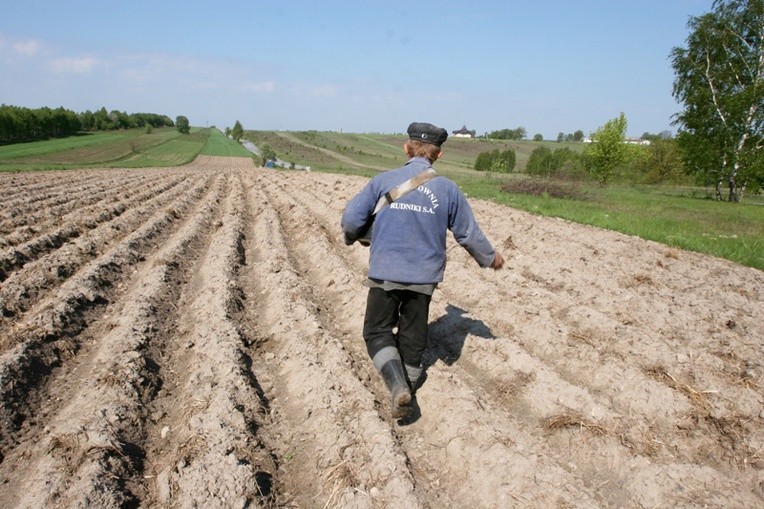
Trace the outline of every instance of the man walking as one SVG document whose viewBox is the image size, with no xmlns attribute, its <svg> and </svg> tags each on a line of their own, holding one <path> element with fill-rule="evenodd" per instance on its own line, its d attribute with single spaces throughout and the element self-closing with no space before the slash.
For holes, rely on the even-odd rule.
<svg viewBox="0 0 764 509">
<path fill-rule="evenodd" d="M 362 239 L 372 220 L 368 282 L 369 289 L 363 331 L 368 353 L 391 394 L 393 418 L 402 418 L 410 413 L 412 395 L 422 374 L 421 359 L 427 343 L 429 305 L 434 290 L 443 279 L 446 263 L 446 240 L 449 229 L 460 246 L 465 248 L 481 267 L 502 268 L 505 260 L 486 238 L 477 223 L 467 200 L 457 185 L 446 177 L 435 174 L 432 165 L 442 154 L 441 145 L 448 139 L 446 130 L 427 123 L 414 122 L 408 128 L 409 140 L 402 145 L 409 160 L 402 167 L 376 175 L 347 205 L 341 219 L 345 243 L 349 245 Z"/>
</svg>

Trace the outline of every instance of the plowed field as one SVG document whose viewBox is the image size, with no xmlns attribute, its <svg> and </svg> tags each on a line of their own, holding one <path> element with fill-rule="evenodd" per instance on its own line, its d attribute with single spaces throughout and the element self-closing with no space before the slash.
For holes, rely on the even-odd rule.
<svg viewBox="0 0 764 509">
<path fill-rule="evenodd" d="M 262 507 L 341 508 L 540 507 L 575 508 L 764 507 L 764 274 L 757 270 L 603 230 L 540 217 L 481 201 L 471 202 L 480 224 L 508 261 L 503 271 L 482 270 L 451 238 L 446 279 L 432 299 L 425 382 L 417 394 L 414 415 L 403 423 L 390 419 L 387 393 L 367 356 L 361 335 L 367 250 L 343 245 L 338 220 L 345 204 L 367 181 L 361 177 L 255 169 L 250 159 L 202 157 L 182 168 L 73 171 L 0 175 L 0 507 Z"/>
</svg>

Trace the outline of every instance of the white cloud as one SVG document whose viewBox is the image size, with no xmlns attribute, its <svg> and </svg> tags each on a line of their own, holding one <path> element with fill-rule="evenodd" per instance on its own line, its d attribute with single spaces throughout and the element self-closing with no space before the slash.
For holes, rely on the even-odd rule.
<svg viewBox="0 0 764 509">
<path fill-rule="evenodd" d="M 44 55 L 49 52 L 49 48 L 41 41 L 37 39 L 18 39 L 5 37 L 0 34 L 0 55 L 4 56 L 9 62 L 17 62 L 32 58 L 40 55 Z"/>
<path fill-rule="evenodd" d="M 61 57 L 50 61 L 49 64 L 50 69 L 56 72 L 63 73 L 90 73 L 99 62 L 96 58 L 88 57 L 74 58 L 70 57 Z"/>
<path fill-rule="evenodd" d="M 10 47 L 15 54 L 23 56 L 34 56 L 40 53 L 44 48 L 43 44 L 39 41 L 35 40 L 19 40 L 11 43 Z"/>
</svg>

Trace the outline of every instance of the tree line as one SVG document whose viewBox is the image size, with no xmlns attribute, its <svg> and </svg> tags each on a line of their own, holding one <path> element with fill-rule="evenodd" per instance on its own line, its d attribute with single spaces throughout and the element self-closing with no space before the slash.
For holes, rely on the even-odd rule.
<svg viewBox="0 0 764 509">
<path fill-rule="evenodd" d="M 525 173 L 534 176 L 572 181 L 590 180 L 605 185 L 616 180 L 624 182 L 656 184 L 661 183 L 679 183 L 687 180 L 680 151 L 676 140 L 662 135 L 649 135 L 651 142 L 648 146 L 626 143 L 625 135 L 627 124 L 626 116 L 622 113 L 619 117 L 610 120 L 592 134 L 592 143 L 587 143 L 582 151 L 574 151 L 567 147 L 554 149 L 547 145 L 539 145 L 531 153 L 525 167 Z M 516 158 L 515 153 L 512 149 L 502 151 L 495 149 L 491 151 L 480 153 L 476 158 L 474 169 L 480 171 L 507 173 L 514 171 Z"/>
<path fill-rule="evenodd" d="M 115 110 L 108 112 L 105 107 L 93 112 L 89 110 L 79 113 L 61 107 L 53 109 L 48 107 L 36 108 L 28 108 L 2 104 L 0 108 L 0 144 L 6 144 L 42 140 L 52 138 L 71 136 L 83 131 L 100 131 L 148 127 L 171 127 L 175 124 L 168 116 L 152 113 L 135 113 L 129 114 Z"/>
<path fill-rule="evenodd" d="M 527 130 L 521 126 L 514 129 L 504 129 L 492 131 L 485 134 L 485 138 L 491 139 L 504 140 L 521 140 L 525 138 L 527 134 Z"/>
</svg>

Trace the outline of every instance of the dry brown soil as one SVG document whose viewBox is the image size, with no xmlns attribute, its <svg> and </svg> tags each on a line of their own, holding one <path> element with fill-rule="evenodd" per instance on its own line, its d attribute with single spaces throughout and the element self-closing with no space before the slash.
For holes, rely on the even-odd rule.
<svg viewBox="0 0 764 509">
<path fill-rule="evenodd" d="M 366 249 L 342 244 L 338 220 L 345 204 L 365 183 L 365 178 L 256 169 L 249 158 L 202 158 L 183 168 L 3 174 L 0 179 L 0 508 L 170 507 L 431 508 L 501 507 L 582 508 L 764 507 L 764 274 L 757 270 L 608 231 L 540 217 L 482 201 L 471 202 L 480 224 L 508 261 L 503 271 L 483 270 L 451 239 L 446 279 L 432 299 L 425 382 L 416 396 L 414 416 L 403 423 L 390 418 L 386 391 L 367 357 L 360 335 L 365 301 Z"/>
</svg>

